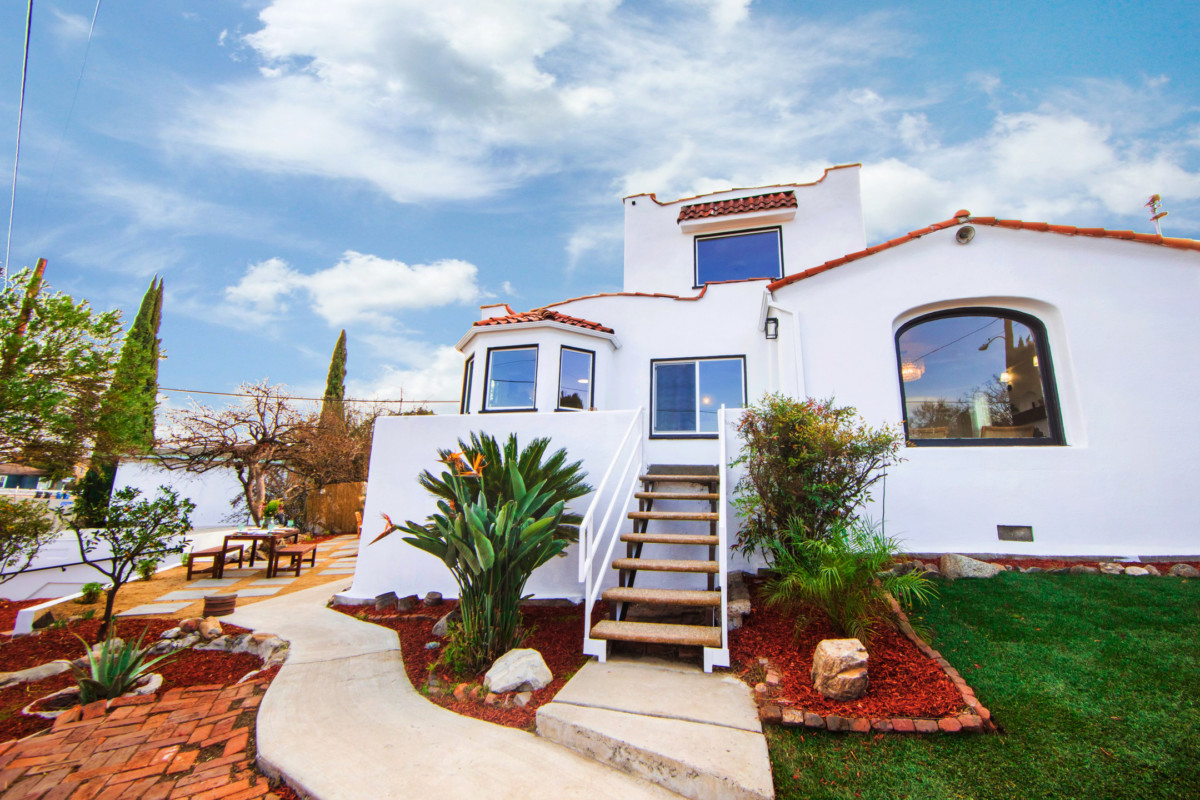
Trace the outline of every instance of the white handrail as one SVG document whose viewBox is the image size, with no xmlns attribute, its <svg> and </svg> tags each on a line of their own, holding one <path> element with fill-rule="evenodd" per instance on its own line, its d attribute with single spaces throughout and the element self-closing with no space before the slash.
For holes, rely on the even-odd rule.
<svg viewBox="0 0 1200 800">
<path fill-rule="evenodd" d="M 720 618 L 717 623 L 721 633 L 721 648 L 706 648 L 704 652 L 704 670 L 709 673 L 714 666 L 729 666 L 728 646 L 728 521 L 727 506 L 728 498 L 727 471 L 729 461 L 727 439 L 727 409 L 723 404 L 718 411 L 718 451 L 719 455 L 718 470 L 718 560 L 719 568 L 718 575 L 721 592 Z"/>
<path fill-rule="evenodd" d="M 595 549 L 588 540 L 594 521 L 596 509 L 606 489 L 613 470 L 632 435 L 639 430 L 644 408 L 639 407 L 634 415 L 603 476 L 593 495 L 592 500 L 579 526 L 580 535 L 579 539 L 582 552 L 579 563 L 579 580 L 583 581 L 590 570 L 595 553 Z M 601 526 L 602 531 L 608 520 L 607 514 Z"/>
</svg>

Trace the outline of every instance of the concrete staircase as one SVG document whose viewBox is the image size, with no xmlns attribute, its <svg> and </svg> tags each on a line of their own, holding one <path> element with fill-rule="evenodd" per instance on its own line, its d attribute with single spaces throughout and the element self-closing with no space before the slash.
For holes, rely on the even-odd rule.
<svg viewBox="0 0 1200 800">
<path fill-rule="evenodd" d="M 652 466 L 639 478 L 643 490 L 635 494 L 639 509 L 628 514 L 633 531 L 619 536 L 626 546 L 626 557 L 613 560 L 612 567 L 618 571 L 618 586 L 604 591 L 601 596 L 614 608 L 613 619 L 599 621 L 591 630 L 591 639 L 712 648 L 722 648 L 721 608 L 723 587 L 718 584 L 718 470 L 716 466 L 677 466 Z M 702 624 L 630 620 L 630 610 L 650 609 L 649 616 L 663 618 L 675 612 L 701 611 Z M 667 575 L 695 575 L 694 583 L 703 582 L 702 588 L 663 587 Z M 646 545 L 671 548 L 671 557 L 647 558 L 643 552 Z M 642 585 L 635 585 L 640 576 Z"/>
</svg>

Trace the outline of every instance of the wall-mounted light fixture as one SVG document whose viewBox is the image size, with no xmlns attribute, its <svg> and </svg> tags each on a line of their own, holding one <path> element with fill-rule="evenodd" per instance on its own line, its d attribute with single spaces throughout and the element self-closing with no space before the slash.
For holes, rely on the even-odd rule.
<svg viewBox="0 0 1200 800">
<path fill-rule="evenodd" d="M 765 338 L 768 340 L 774 340 L 778 338 L 779 320 L 776 318 L 768 317 L 765 322 Z"/>
</svg>

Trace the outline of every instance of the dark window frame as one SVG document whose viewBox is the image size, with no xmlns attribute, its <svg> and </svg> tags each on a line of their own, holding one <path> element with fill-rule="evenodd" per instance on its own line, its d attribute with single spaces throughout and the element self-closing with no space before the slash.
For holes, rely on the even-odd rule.
<svg viewBox="0 0 1200 800">
<path fill-rule="evenodd" d="M 558 376 L 556 387 L 556 411 L 572 412 L 589 410 L 595 407 L 595 397 L 594 393 L 595 383 L 596 353 L 592 350 L 560 344 L 560 354 Z M 588 400 L 587 408 L 579 409 L 561 406 L 561 402 L 563 351 L 586 353 L 590 356 L 590 366 Z"/>
<path fill-rule="evenodd" d="M 894 335 L 897 376 L 900 387 L 901 410 L 906 444 L 911 447 L 1038 447 L 1067 445 L 1046 327 L 1042 321 L 1029 313 L 1009 308 L 985 306 L 973 306 L 950 309 L 922 315 L 903 324 Z M 914 439 L 909 436 L 905 383 L 901 373 L 903 362 L 900 346 L 900 337 L 909 330 L 922 324 L 942 319 L 968 316 L 993 316 L 1010 319 L 1028 327 L 1034 335 L 1039 376 L 1041 381 L 1047 419 L 1051 430 L 1048 436 L 1036 438 L 976 438 Z"/>
<path fill-rule="evenodd" d="M 748 382 L 747 361 L 745 353 L 709 356 L 693 356 L 662 358 L 655 358 L 650 360 L 650 401 L 648 422 L 650 439 L 717 439 L 720 432 L 692 432 L 676 431 L 656 433 L 654 428 L 655 422 L 655 366 L 661 363 L 679 363 L 722 360 L 740 360 L 742 368 L 742 407 L 746 406 L 748 391 Z M 697 392 L 701 388 L 697 379 Z"/>
<path fill-rule="evenodd" d="M 460 403 L 460 415 L 470 414 L 470 397 L 473 381 L 473 371 L 475 356 L 473 354 L 465 360 Z"/>
<path fill-rule="evenodd" d="M 539 344 L 523 344 L 519 345 L 492 347 L 487 348 L 487 354 L 485 363 L 484 392 L 479 413 L 525 413 L 537 411 L 537 375 L 540 362 Z M 531 348 L 534 352 L 534 372 L 533 405 L 529 407 L 512 407 L 488 408 L 488 398 L 490 383 L 490 377 L 491 357 L 493 352 Z"/>
<path fill-rule="evenodd" d="M 757 228 L 746 229 L 710 234 L 700 234 L 693 237 L 693 288 L 698 289 L 708 284 L 699 282 L 699 254 L 700 242 L 723 238 L 730 238 L 772 231 L 776 232 L 776 238 L 778 249 L 778 274 L 774 278 L 768 277 L 737 279 L 728 280 L 779 280 L 787 273 L 784 266 L 784 254 L 782 244 L 782 226 L 768 226 Z M 712 283 L 719 283 L 723 281 L 708 281 Z"/>
</svg>

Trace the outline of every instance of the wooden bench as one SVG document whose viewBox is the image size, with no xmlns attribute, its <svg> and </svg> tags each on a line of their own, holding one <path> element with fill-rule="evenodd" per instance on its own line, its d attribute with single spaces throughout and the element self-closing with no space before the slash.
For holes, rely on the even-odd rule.
<svg viewBox="0 0 1200 800">
<path fill-rule="evenodd" d="M 275 547 L 268 565 L 267 578 L 275 577 L 279 571 L 280 559 L 286 556 L 291 558 L 289 566 L 284 571 L 294 571 L 296 578 L 300 576 L 302 564 L 306 555 L 309 556 L 309 565 L 315 567 L 316 553 L 317 547 L 316 543 L 297 543 Z"/>
<path fill-rule="evenodd" d="M 188 558 L 186 581 L 191 581 L 194 572 L 209 573 L 215 578 L 223 578 L 223 569 L 225 564 L 231 556 L 236 555 L 238 569 L 242 567 L 243 563 L 244 547 L 240 545 L 232 545 L 227 543 L 222 546 L 193 551 Z M 212 558 L 212 566 L 202 569 L 196 569 L 196 558 Z"/>
</svg>

